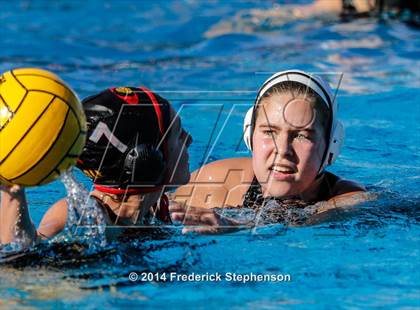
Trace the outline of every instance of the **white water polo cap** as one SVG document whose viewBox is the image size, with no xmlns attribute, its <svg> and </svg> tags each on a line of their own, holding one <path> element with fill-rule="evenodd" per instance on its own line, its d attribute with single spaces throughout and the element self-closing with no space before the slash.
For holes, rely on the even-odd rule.
<svg viewBox="0 0 420 310">
<path fill-rule="evenodd" d="M 256 119 L 255 112 L 257 105 L 263 96 L 273 87 L 284 82 L 297 82 L 309 88 L 321 97 L 331 112 L 329 129 L 330 127 L 329 139 L 326 152 L 325 152 L 319 172 L 322 172 L 327 165 L 331 165 L 336 159 L 339 153 L 344 140 L 344 127 L 337 117 L 337 101 L 328 83 L 324 79 L 319 76 L 298 70 L 288 70 L 286 71 L 278 72 L 265 81 L 258 93 L 253 106 L 247 112 L 244 121 L 244 141 L 249 150 L 252 151 L 252 138 Z"/>
</svg>

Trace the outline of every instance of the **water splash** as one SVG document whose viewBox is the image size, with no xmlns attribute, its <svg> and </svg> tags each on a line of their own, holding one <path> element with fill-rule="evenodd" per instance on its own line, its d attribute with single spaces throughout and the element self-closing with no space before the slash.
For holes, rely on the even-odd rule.
<svg viewBox="0 0 420 310">
<path fill-rule="evenodd" d="M 105 231 L 106 225 L 106 221 L 104 213 L 95 200 L 89 196 L 89 192 L 76 180 L 71 171 L 67 171 L 61 175 L 61 179 L 67 191 L 67 222 L 64 231 L 49 241 L 50 244 L 57 243 L 79 243 L 87 245 L 86 255 L 92 252 L 102 251 L 107 244 Z M 36 244 L 34 238 L 25 231 L 18 229 L 19 225 L 16 224 L 15 237 L 13 242 L 4 245 L 0 245 L 0 259 L 3 260 L 7 258 L 22 254 L 33 249 Z M 21 220 L 22 214 L 17 220 L 17 224 Z"/>
<path fill-rule="evenodd" d="M 16 255 L 15 254 L 24 252 L 26 250 L 35 246 L 35 240 L 24 231 L 19 229 L 15 230 L 14 238 L 13 242 L 11 242 L 7 244 L 0 244 L 0 262 L 4 257 Z"/>
<path fill-rule="evenodd" d="M 313 215 L 317 213 L 317 204 L 313 205 L 310 203 L 305 202 L 299 199 L 282 199 L 271 197 L 264 198 L 262 195 L 256 201 L 252 207 L 255 213 L 254 224 L 256 226 L 261 226 L 269 224 L 280 223 L 287 225 L 299 225 L 303 224 Z"/>
<path fill-rule="evenodd" d="M 106 224 L 105 216 L 103 210 L 98 205 L 95 199 L 89 196 L 89 192 L 76 180 L 71 171 L 67 171 L 61 175 L 61 179 L 67 191 L 67 195 L 68 213 L 66 225 L 63 233 L 60 237 L 65 239 L 67 241 L 76 241 L 86 242 L 94 248 L 98 246 L 101 247 L 107 245 L 105 232 Z"/>
<path fill-rule="evenodd" d="M 290 225 L 303 225 L 307 224 L 311 217 L 317 213 L 319 206 L 315 204 L 308 203 L 298 199 L 282 199 L 271 197 L 264 198 L 262 195 L 258 195 L 255 203 L 249 206 L 245 206 L 240 208 L 235 207 L 231 208 L 215 208 L 215 211 L 218 215 L 234 219 L 246 226 L 249 226 L 255 228 L 267 225 L 276 224 L 280 223 L 287 226 Z"/>
</svg>

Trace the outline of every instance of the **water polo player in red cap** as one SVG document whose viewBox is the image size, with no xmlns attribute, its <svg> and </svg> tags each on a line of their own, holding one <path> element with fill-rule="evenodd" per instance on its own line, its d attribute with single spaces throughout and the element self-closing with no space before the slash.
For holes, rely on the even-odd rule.
<svg viewBox="0 0 420 310">
<path fill-rule="evenodd" d="M 168 208 L 168 200 L 164 193 L 168 187 L 186 184 L 190 178 L 187 148 L 192 142 L 191 136 L 182 128 L 181 121 L 167 100 L 145 88 L 122 87 L 109 89 L 83 100 L 83 105 L 87 119 L 88 129 L 86 144 L 76 166 L 94 181 L 94 189 L 91 194 L 105 210 L 107 225 L 135 225 L 139 223 L 145 224 L 151 212 L 164 223 L 170 223 Z M 18 230 L 27 235 L 27 240 L 33 240 L 32 236 L 47 238 L 52 237 L 64 229 L 67 218 L 67 199 L 61 199 L 47 211 L 36 231 L 30 219 L 23 188 L 18 186 L 8 187 L 2 186 L 2 203 L 0 211 L 0 240 L 2 244 L 12 242 Z"/>
</svg>

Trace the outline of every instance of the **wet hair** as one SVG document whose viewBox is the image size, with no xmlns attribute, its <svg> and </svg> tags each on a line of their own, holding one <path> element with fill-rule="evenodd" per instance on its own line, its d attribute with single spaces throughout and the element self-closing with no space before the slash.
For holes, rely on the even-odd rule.
<svg viewBox="0 0 420 310">
<path fill-rule="evenodd" d="M 256 107 L 255 114 L 255 120 L 257 120 L 260 106 L 264 104 L 264 101 L 274 95 L 290 93 L 296 98 L 303 98 L 309 101 L 316 112 L 316 117 L 315 121 L 320 123 L 324 131 L 324 135 L 327 142 L 329 140 L 329 136 L 331 124 L 331 113 L 326 103 L 315 91 L 308 87 L 300 83 L 292 81 L 287 81 L 275 85 L 265 92 L 258 102 Z"/>
</svg>

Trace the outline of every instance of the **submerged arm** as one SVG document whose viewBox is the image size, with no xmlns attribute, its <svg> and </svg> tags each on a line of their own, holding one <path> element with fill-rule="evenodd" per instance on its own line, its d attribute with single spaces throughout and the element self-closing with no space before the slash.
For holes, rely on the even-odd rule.
<svg viewBox="0 0 420 310">
<path fill-rule="evenodd" d="M 335 196 L 327 201 L 322 201 L 315 204 L 317 208 L 316 213 L 312 215 L 309 219 L 305 224 L 313 225 L 340 218 L 344 214 L 355 209 L 358 204 L 376 199 L 376 195 L 367 192 L 361 191 L 357 191 L 355 192 L 351 192 L 344 194 Z"/>
</svg>

